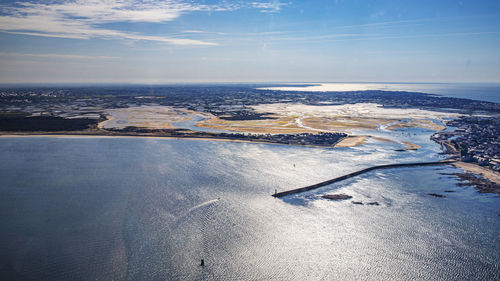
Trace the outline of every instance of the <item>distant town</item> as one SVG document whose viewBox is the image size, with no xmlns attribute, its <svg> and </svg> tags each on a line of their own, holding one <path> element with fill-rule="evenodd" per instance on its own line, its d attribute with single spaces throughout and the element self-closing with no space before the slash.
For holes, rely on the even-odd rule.
<svg viewBox="0 0 500 281">
<path fill-rule="evenodd" d="M 482 166 L 487 166 L 495 171 L 500 172 L 500 117 L 463 117 L 447 122 L 447 125 L 457 128 L 453 131 L 447 131 L 435 133 L 431 138 L 444 146 L 447 153 L 454 155 L 462 161 L 476 163 Z"/>
<path fill-rule="evenodd" d="M 180 107 L 201 112 L 211 113 L 216 116 L 231 116 L 230 118 L 248 120 L 265 118 L 265 116 L 255 114 L 248 106 L 261 104 L 280 103 L 300 103 L 310 105 L 335 105 L 355 103 L 377 103 L 385 107 L 406 108 L 422 108 L 438 110 L 453 110 L 465 113 L 478 112 L 500 113 L 500 104 L 490 102 L 438 96 L 429 94 L 408 92 L 365 91 L 345 92 L 309 92 L 261 90 L 256 89 L 257 87 L 281 85 L 203 85 L 203 87 L 197 86 L 145 86 L 73 87 L 51 88 L 47 87 L 19 88 L 6 88 L 0 89 L 0 112 L 22 112 L 34 116 L 46 115 L 67 118 L 81 118 L 98 119 L 103 110 L 109 108 L 121 108 L 144 105 L 160 105 Z"/>
</svg>

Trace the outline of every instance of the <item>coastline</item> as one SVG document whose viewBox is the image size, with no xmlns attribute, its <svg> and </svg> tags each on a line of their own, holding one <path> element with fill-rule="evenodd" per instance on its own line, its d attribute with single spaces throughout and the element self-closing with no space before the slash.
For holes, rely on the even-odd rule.
<svg viewBox="0 0 500 281">
<path fill-rule="evenodd" d="M 288 145 L 321 148 L 339 148 L 354 147 L 362 145 L 366 143 L 371 136 L 361 136 L 352 135 L 343 138 L 334 145 L 328 146 L 305 144 L 291 144 L 262 140 L 250 140 L 227 137 L 219 137 L 203 133 L 196 135 L 199 132 L 189 131 L 185 131 L 180 134 L 176 135 L 175 131 L 162 133 L 143 133 L 127 132 L 105 131 L 101 129 L 96 130 L 64 132 L 0 132 L 0 138 L 31 138 L 35 137 L 54 138 L 138 138 L 161 139 L 169 138 L 174 139 L 206 140 L 211 141 L 220 141 L 246 143 Z M 500 186 L 500 174 L 490 169 L 475 164 L 458 161 L 452 164 L 452 165 L 458 168 L 488 180 Z M 410 150 L 419 149 L 420 146 L 404 141 L 405 150 Z M 395 142 L 391 140 L 374 137 L 372 138 L 382 141 Z"/>
<path fill-rule="evenodd" d="M 36 133 L 32 132 L 21 132 L 17 133 L 13 132 L 0 132 L 0 138 L 30 138 L 34 137 L 55 138 L 138 138 L 161 139 L 169 138 L 170 139 L 184 139 L 197 140 L 220 141 L 246 143 L 271 144 L 280 145 L 288 145 L 321 148 L 327 148 L 348 147 L 361 145 L 365 143 L 367 138 L 366 136 L 350 136 L 346 137 L 333 146 L 326 146 L 306 144 L 288 144 L 269 141 L 248 140 L 225 138 L 219 138 L 211 136 L 187 136 L 165 135 L 161 135 L 129 134 L 101 134 L 94 132 L 55 133 L 45 132 Z M 353 144 L 350 146 L 345 145 L 341 146 L 336 146 L 346 139 L 350 139 L 354 137 L 354 140 L 348 140 L 345 142 Z M 358 138 L 363 138 L 363 142 L 361 144 Z"/>
<path fill-rule="evenodd" d="M 495 183 L 500 185 L 500 173 L 498 173 L 490 169 L 480 166 L 476 164 L 463 162 L 462 161 L 458 161 L 452 164 L 454 166 L 463 170 L 483 177 Z"/>
</svg>

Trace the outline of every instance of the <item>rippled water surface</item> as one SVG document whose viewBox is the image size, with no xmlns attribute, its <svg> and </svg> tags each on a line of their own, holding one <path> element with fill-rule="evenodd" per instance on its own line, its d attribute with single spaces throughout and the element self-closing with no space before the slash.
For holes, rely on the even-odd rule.
<svg viewBox="0 0 500 281">
<path fill-rule="evenodd" d="M 429 133 L 418 133 L 412 140 L 423 147 L 417 151 L 396 152 L 391 145 L 372 140 L 362 147 L 332 149 L 213 141 L 142 138 L 0 138 L 0 273 L 3 280 L 331 280 L 500 280 L 500 198 L 490 194 L 478 194 L 473 187 L 457 187 L 458 180 L 449 174 L 460 170 L 448 166 L 396 169 L 372 172 L 304 194 L 278 199 L 269 196 L 276 191 L 304 186 L 377 164 L 438 160 L 439 146 L 428 141 Z M 343 193 L 353 196 L 352 200 L 334 202 L 314 197 L 326 193 Z M 445 198 L 431 197 L 427 193 L 445 194 Z M 206 267 L 198 266 L 201 259 L 205 260 Z M 375 201 L 380 205 L 367 205 Z"/>
</svg>

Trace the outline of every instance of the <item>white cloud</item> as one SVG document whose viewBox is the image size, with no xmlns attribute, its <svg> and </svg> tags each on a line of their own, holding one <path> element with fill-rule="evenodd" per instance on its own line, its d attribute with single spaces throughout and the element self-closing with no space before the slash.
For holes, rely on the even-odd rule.
<svg viewBox="0 0 500 281">
<path fill-rule="evenodd" d="M 19 34 L 48 37 L 57 37 L 77 39 L 102 38 L 117 38 L 133 40 L 142 40 L 162 42 L 179 45 L 216 45 L 215 43 L 185 38 L 153 36 L 103 28 L 99 26 L 106 23 L 140 22 L 161 23 L 172 21 L 185 13 L 196 11 L 216 11 L 233 10 L 237 8 L 235 5 L 217 6 L 201 5 L 179 0 L 169 0 L 165 1 L 153 0 L 142 1 L 132 0 L 65 0 L 50 4 L 34 2 L 19 2 L 12 5 L 0 5 L 0 31 Z"/>
<path fill-rule="evenodd" d="M 13 4 L 0 4 L 0 32 L 23 35 L 58 38 L 83 39 L 100 38 L 150 41 L 161 42 L 176 45 L 193 45 L 204 46 L 217 45 L 217 43 L 201 40 L 179 37 L 181 34 L 166 36 L 156 36 L 122 31 L 115 29 L 104 28 L 102 24 L 113 23 L 135 23 L 139 22 L 152 23 L 165 23 L 176 19 L 184 14 L 197 11 L 232 11 L 244 8 L 254 8 L 266 13 L 278 13 L 282 7 L 291 3 L 283 3 L 278 0 L 267 2 L 252 2 L 248 3 L 240 2 L 229 3 L 225 1 L 217 5 L 198 4 L 193 1 L 181 0 L 147 0 L 143 1 L 135 0 L 60 0 L 47 2 L 17 2 Z M 189 30 L 184 32 L 184 37 L 190 34 L 200 33 L 221 35 L 225 33 Z"/>
<path fill-rule="evenodd" d="M 266 2 L 253 2 L 252 1 L 251 6 L 255 8 L 262 9 L 259 11 L 266 13 L 276 13 L 280 11 L 283 6 L 287 6 L 291 4 L 289 2 L 283 3 L 278 0 L 272 0 L 274 1 Z"/>
<path fill-rule="evenodd" d="M 210 34 L 223 35 L 227 35 L 227 33 L 221 32 L 206 31 L 202 30 L 183 30 L 180 32 L 184 33 L 201 34 Z"/>
</svg>

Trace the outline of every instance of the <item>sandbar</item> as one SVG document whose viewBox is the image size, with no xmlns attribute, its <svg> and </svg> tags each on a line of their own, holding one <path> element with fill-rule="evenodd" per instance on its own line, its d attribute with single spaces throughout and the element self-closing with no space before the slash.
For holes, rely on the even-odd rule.
<svg viewBox="0 0 500 281">
<path fill-rule="evenodd" d="M 417 150 L 421 148 L 421 146 L 409 142 L 403 141 L 402 143 L 406 146 L 406 150 Z"/>
<path fill-rule="evenodd" d="M 368 137 L 366 136 L 349 136 L 343 139 L 334 146 L 336 147 L 352 147 L 362 145 L 368 140 Z"/>
</svg>

